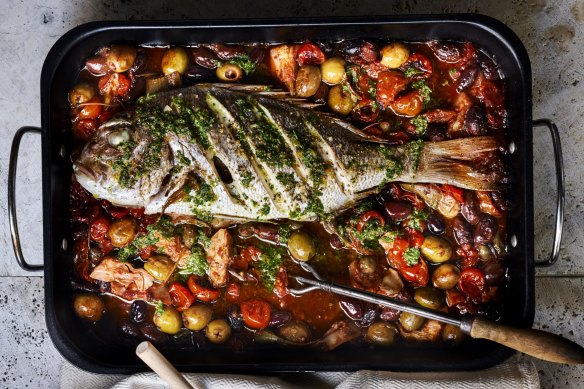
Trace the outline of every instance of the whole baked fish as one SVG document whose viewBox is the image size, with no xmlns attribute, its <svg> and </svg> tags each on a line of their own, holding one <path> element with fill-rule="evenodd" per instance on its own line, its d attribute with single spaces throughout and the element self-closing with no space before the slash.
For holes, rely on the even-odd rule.
<svg viewBox="0 0 584 389">
<path fill-rule="evenodd" d="M 501 187 L 504 179 L 500 171 L 497 140 L 491 137 L 464 138 L 439 142 L 414 141 L 400 146 L 385 145 L 382 141 L 367 136 L 347 122 L 289 101 L 276 92 L 240 89 L 221 85 L 202 84 L 196 86 L 144 97 L 119 117 L 103 124 L 93 139 L 87 143 L 74 163 L 74 172 L 79 183 L 95 196 L 123 206 L 144 207 L 147 214 L 164 213 L 177 217 L 194 218 L 214 226 L 227 225 L 236 221 L 277 219 L 310 220 L 347 208 L 362 198 L 381 189 L 384 183 L 391 181 L 414 183 L 444 183 L 475 190 L 493 190 Z M 483 161 L 486 156 L 496 163 L 476 163 L 480 156 Z"/>
</svg>

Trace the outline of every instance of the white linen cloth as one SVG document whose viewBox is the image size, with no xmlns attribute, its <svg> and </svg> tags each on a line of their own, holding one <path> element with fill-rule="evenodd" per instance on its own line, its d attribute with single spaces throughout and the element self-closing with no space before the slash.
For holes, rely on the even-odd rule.
<svg viewBox="0 0 584 389">
<path fill-rule="evenodd" d="M 323 388 L 350 389 L 354 388 L 363 389 L 375 388 L 392 389 L 396 388 L 419 389 L 485 389 L 489 388 L 504 389 L 533 389 L 540 388 L 538 373 L 534 364 L 528 360 L 524 362 L 506 362 L 485 370 L 472 372 L 446 372 L 406 373 L 362 370 L 355 372 L 282 373 L 275 375 L 254 376 L 248 375 L 192 373 L 185 374 L 186 378 L 195 389 L 217 389 L 221 388 L 246 389 L 251 388 L 274 389 Z M 119 375 L 104 375 L 89 373 L 65 362 L 61 370 L 60 389 L 145 389 L 170 389 L 155 373 L 140 373 L 129 376 Z"/>
</svg>

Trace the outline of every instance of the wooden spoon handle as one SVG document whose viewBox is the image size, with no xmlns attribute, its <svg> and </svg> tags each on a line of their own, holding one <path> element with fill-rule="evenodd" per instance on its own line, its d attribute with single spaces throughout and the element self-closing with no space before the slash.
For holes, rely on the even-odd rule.
<svg viewBox="0 0 584 389">
<path fill-rule="evenodd" d="M 544 360 L 558 363 L 573 364 L 584 364 L 584 348 L 574 342 L 554 334 L 539 330 L 531 329 L 521 329 L 508 326 L 482 318 L 476 317 L 473 322 L 470 331 L 470 337 L 476 338 L 488 339 L 529 355 Z"/>
<path fill-rule="evenodd" d="M 167 383 L 172 389 L 194 389 L 189 383 L 176 369 L 158 350 L 154 345 L 147 341 L 144 341 L 139 344 L 136 349 L 136 355 L 142 359 L 151 369 L 159 375 L 161 379 Z"/>
</svg>

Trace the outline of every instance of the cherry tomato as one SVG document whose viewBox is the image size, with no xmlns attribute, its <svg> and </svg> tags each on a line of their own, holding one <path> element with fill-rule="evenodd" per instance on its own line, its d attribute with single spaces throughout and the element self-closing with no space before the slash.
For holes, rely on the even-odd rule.
<svg viewBox="0 0 584 389">
<path fill-rule="evenodd" d="M 414 76 L 414 78 L 419 77 L 423 78 L 427 78 L 431 76 L 433 72 L 433 67 L 431 62 L 429 58 L 423 54 L 417 53 L 411 53 L 408 59 L 399 69 L 405 70 L 408 68 L 413 67 L 422 72 L 422 73 Z"/>
<path fill-rule="evenodd" d="M 376 120 L 380 113 L 380 108 L 377 102 L 373 101 L 375 100 L 365 98 L 358 101 L 358 102 L 353 109 L 351 114 L 353 118 L 359 121 L 366 123 L 370 123 Z"/>
<path fill-rule="evenodd" d="M 116 219 L 122 218 L 126 216 L 130 213 L 130 209 L 129 208 L 119 207 L 112 204 L 108 201 L 106 200 L 102 200 L 102 205 L 106 212 Z"/>
<path fill-rule="evenodd" d="M 421 232 L 414 230 L 413 229 L 410 233 L 409 239 L 409 243 L 411 247 L 416 247 L 418 248 L 422 246 L 424 240 L 424 236 Z"/>
<path fill-rule="evenodd" d="M 462 271 L 458 283 L 458 289 L 463 293 L 472 298 L 480 297 L 485 287 L 485 275 L 480 269 L 476 268 L 469 268 Z"/>
<path fill-rule="evenodd" d="M 99 243 L 99 247 L 102 252 L 103 255 L 107 254 L 112 251 L 114 247 L 112 244 L 110 239 L 106 237 L 100 242 Z"/>
<path fill-rule="evenodd" d="M 478 250 L 477 250 L 469 245 L 465 245 L 457 248 L 456 252 L 458 256 L 462 257 L 462 267 L 463 269 L 476 266 L 478 262 Z"/>
<path fill-rule="evenodd" d="M 423 102 L 421 97 L 419 91 L 415 90 L 407 93 L 396 98 L 389 105 L 393 112 L 397 115 L 409 117 L 413 117 L 417 115 L 422 111 L 423 107 Z"/>
<path fill-rule="evenodd" d="M 241 289 L 239 285 L 235 283 L 232 283 L 227 286 L 226 291 L 226 299 L 229 301 L 233 302 L 239 299 L 240 295 Z"/>
<path fill-rule="evenodd" d="M 271 316 L 271 309 L 270 305 L 266 302 L 262 300 L 258 299 L 253 299 L 244 302 L 240 304 L 240 307 L 243 318 L 244 323 L 250 328 L 260 330 L 266 328 L 269 324 Z"/>
<path fill-rule="evenodd" d="M 378 212 L 373 210 L 369 210 L 362 213 L 359 218 L 356 227 L 357 231 L 362 232 L 366 224 L 370 222 L 372 220 L 377 220 L 382 227 L 385 225 L 385 221 L 382 215 Z"/>
<path fill-rule="evenodd" d="M 146 246 L 140 249 L 137 255 L 143 259 L 147 259 L 151 257 L 153 253 L 156 249 L 156 246 L 152 245 L 148 246 Z"/>
<path fill-rule="evenodd" d="M 89 100 L 85 103 L 84 102 L 80 111 L 79 110 L 78 119 L 93 119 L 98 118 L 102 110 L 101 101 L 98 96 L 94 96 L 93 98 Z"/>
<path fill-rule="evenodd" d="M 385 71 L 380 73 L 377 81 L 376 90 L 376 100 L 383 108 L 387 108 L 395 99 L 398 93 L 402 91 L 407 87 L 408 81 L 401 73 L 393 71 Z"/>
<path fill-rule="evenodd" d="M 205 279 L 199 276 L 194 275 L 190 275 L 187 281 L 188 288 L 197 299 L 203 302 L 209 302 L 217 300 L 220 296 L 220 292 L 212 287 L 206 285 Z"/>
<path fill-rule="evenodd" d="M 412 287 L 418 287 L 427 286 L 429 278 L 428 271 L 428 267 L 425 261 L 421 258 L 419 258 L 418 263 L 410 267 L 403 259 L 403 254 L 402 257 L 402 262 L 398 269 L 400 274 L 405 280 L 409 282 Z"/>
<path fill-rule="evenodd" d="M 501 212 L 497 208 L 494 204 L 488 192 L 478 191 L 477 190 L 476 194 L 479 201 L 479 206 L 481 211 L 497 218 L 502 216 Z"/>
<path fill-rule="evenodd" d="M 82 140 L 87 141 L 91 139 L 95 133 L 98 127 L 98 123 L 96 119 L 80 119 L 82 120 L 77 120 L 73 126 L 73 132 L 76 137 Z"/>
<path fill-rule="evenodd" d="M 463 303 L 466 299 L 461 293 L 453 289 L 446 291 L 446 302 L 449 308 L 457 305 Z"/>
<path fill-rule="evenodd" d="M 396 237 L 393 242 L 389 247 L 386 247 L 386 254 L 388 258 L 390 266 L 397 269 L 400 267 L 403 261 L 403 254 L 409 246 L 409 242 L 405 239 L 400 237 Z"/>
<path fill-rule="evenodd" d="M 325 60 L 325 55 L 319 47 L 312 43 L 307 42 L 298 46 L 297 55 L 297 59 L 300 66 L 312 64 L 318 65 L 322 64 Z"/>
<path fill-rule="evenodd" d="M 442 184 L 444 185 L 439 186 L 442 191 L 447 194 L 451 195 L 458 203 L 463 204 L 464 202 L 464 191 L 463 189 L 446 184 Z"/>
<path fill-rule="evenodd" d="M 145 209 L 142 207 L 140 208 L 130 208 L 129 211 L 130 215 L 137 219 L 141 219 L 144 214 Z"/>
<path fill-rule="evenodd" d="M 183 311 L 191 306 L 195 299 L 192 293 L 184 286 L 178 282 L 174 281 L 170 286 L 168 290 L 170 295 L 171 301 L 173 306 L 175 306 L 178 311 Z"/>
<path fill-rule="evenodd" d="M 126 76 L 122 74 L 118 73 L 114 73 L 103 76 L 99 79 L 98 84 L 98 88 L 101 95 L 107 95 L 111 97 L 115 96 L 122 97 L 126 96 L 130 88 L 131 84 L 130 79 Z"/>
<path fill-rule="evenodd" d="M 90 231 L 90 235 L 91 239 L 97 242 L 101 242 L 105 237 L 109 229 L 110 225 L 110 220 L 104 216 L 100 216 L 96 218 L 91 222 Z"/>
</svg>

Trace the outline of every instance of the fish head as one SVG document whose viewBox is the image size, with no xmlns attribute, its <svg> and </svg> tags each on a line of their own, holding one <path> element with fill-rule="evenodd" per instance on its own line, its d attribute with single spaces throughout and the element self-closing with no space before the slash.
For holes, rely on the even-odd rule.
<svg viewBox="0 0 584 389">
<path fill-rule="evenodd" d="M 79 156 L 74 162 L 73 167 L 77 182 L 96 197 L 107 200 L 116 205 L 136 207 L 145 207 L 151 198 L 160 191 L 171 172 L 173 166 L 171 152 L 166 142 L 155 142 L 151 134 L 147 131 L 134 124 L 131 118 L 113 118 L 101 126 L 94 137 L 84 146 Z"/>
</svg>

